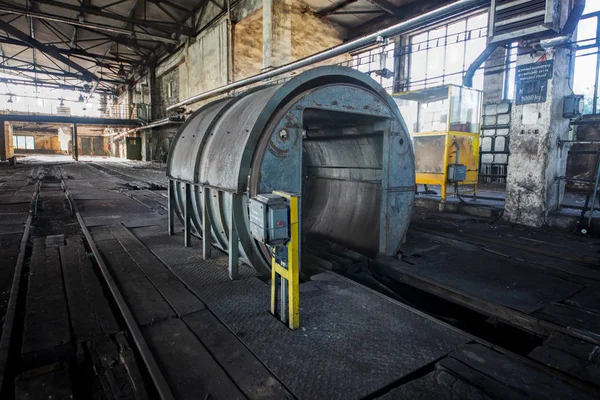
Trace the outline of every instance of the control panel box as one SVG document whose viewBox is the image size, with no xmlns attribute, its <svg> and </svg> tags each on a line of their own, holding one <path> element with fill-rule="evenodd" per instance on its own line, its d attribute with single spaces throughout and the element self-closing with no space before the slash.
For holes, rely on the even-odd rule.
<svg viewBox="0 0 600 400">
<path fill-rule="evenodd" d="M 465 180 L 467 175 L 467 170 L 465 165 L 459 164 L 452 164 L 448 166 L 448 181 L 453 182 L 461 182 Z"/>
<path fill-rule="evenodd" d="M 275 245 L 284 243 L 289 240 L 289 210 L 285 198 L 274 194 L 260 194 L 249 200 L 250 230 L 253 237 L 262 243 L 269 245 Z"/>
</svg>

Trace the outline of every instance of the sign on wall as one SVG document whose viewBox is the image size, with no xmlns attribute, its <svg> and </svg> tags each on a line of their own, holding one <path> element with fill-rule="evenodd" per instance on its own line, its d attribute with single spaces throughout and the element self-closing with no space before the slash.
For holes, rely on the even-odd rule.
<svg viewBox="0 0 600 400">
<path fill-rule="evenodd" d="M 553 60 L 533 63 L 517 66 L 516 71 L 516 104 L 519 105 L 545 102 L 547 98 L 548 80 L 552 78 L 553 70 Z"/>
</svg>

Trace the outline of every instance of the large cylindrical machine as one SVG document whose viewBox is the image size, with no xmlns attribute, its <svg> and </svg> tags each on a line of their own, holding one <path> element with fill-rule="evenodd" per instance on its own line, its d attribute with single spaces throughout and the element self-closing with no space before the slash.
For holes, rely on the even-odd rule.
<svg viewBox="0 0 600 400">
<path fill-rule="evenodd" d="M 278 190 L 301 194 L 301 214 L 302 234 L 325 239 L 371 256 L 396 254 L 407 229 L 414 198 L 415 177 L 414 156 L 409 135 L 395 102 L 380 85 L 366 75 L 350 68 L 328 66 L 316 68 L 302 73 L 283 84 L 256 87 L 234 97 L 217 100 L 202 107 L 187 119 L 173 140 L 167 166 L 167 175 L 174 183 L 175 212 L 182 218 L 185 205 L 185 184 L 191 184 L 191 227 L 194 234 L 202 238 L 202 206 L 206 207 L 213 245 L 225 251 L 229 248 L 229 220 L 233 222 L 239 237 L 240 258 L 261 273 L 269 272 L 269 252 L 250 236 L 247 202 L 249 197 Z"/>
</svg>

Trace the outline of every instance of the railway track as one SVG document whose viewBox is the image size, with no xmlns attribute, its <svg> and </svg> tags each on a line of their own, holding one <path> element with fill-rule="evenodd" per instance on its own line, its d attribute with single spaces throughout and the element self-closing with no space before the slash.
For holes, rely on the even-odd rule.
<svg viewBox="0 0 600 400">
<path fill-rule="evenodd" d="M 173 382 L 167 365 L 157 360 L 156 351 L 148 343 L 122 288 L 117 282 L 77 207 L 66 174 L 59 165 L 44 169 L 45 173 L 38 176 L 35 194 L 32 200 L 13 281 L 10 304 L 0 347 L 1 363 L 12 367 L 4 369 L 2 398 L 22 397 L 29 390 L 42 390 L 33 384 L 51 373 L 55 379 L 64 370 L 67 383 L 55 380 L 50 388 L 57 392 L 67 388 L 75 398 L 85 398 L 88 393 L 82 386 L 89 384 L 104 391 L 107 399 L 116 395 L 116 386 L 89 372 L 90 365 L 117 379 L 127 388 L 118 393 L 123 398 L 141 398 L 152 397 L 167 399 L 179 397 L 172 390 Z M 488 316 L 444 302 L 438 298 L 427 298 L 423 291 L 392 283 L 372 270 L 371 260 L 357 253 L 336 245 L 307 242 L 305 259 L 314 273 L 325 273 L 350 281 L 355 285 L 451 331 L 469 337 L 472 342 L 486 347 L 526 366 L 542 372 L 593 396 L 598 395 L 597 386 L 539 362 L 527 355 L 531 350 L 541 345 L 545 338 L 491 321 Z M 58 274 L 63 280 L 63 310 L 69 315 L 67 341 L 57 341 L 56 348 L 72 347 L 66 358 L 50 360 L 41 348 L 37 350 L 42 356 L 35 358 L 22 350 L 31 338 L 31 326 L 36 326 L 30 307 L 35 307 L 35 297 L 31 290 L 41 290 L 35 263 L 41 250 L 46 254 L 46 265 L 53 254 L 58 254 Z M 88 284 L 95 277 L 115 321 L 116 326 L 103 332 L 112 340 L 101 342 L 120 354 L 112 369 L 98 361 L 101 357 L 91 357 L 92 352 L 99 356 L 97 343 L 81 336 L 81 324 L 77 320 L 83 312 L 75 306 L 82 297 L 73 287 L 73 264 L 68 262 L 70 253 L 80 255 L 77 260 L 94 269 L 94 275 L 83 280 Z M 400 381 L 383 388 L 368 398 L 374 398 L 436 369 L 436 363 L 419 370 Z M 187 287 L 188 283 L 178 276 L 181 283 Z M 513 342 L 520 342 L 521 346 L 512 346 Z M 96 318 L 103 318 L 96 310 Z M 72 371 L 80 366 L 83 371 Z M 80 377 L 84 381 L 75 383 Z M 95 297 L 96 302 L 103 299 Z"/>
<path fill-rule="evenodd" d="M 89 234 L 79 215 L 65 183 L 66 175 L 59 164 L 36 168 L 36 187 L 20 244 L 20 249 L 14 272 L 0 343 L 0 392 L 2 398 L 42 398 L 48 396 L 58 398 L 128 398 L 133 399 L 155 397 L 155 390 L 161 399 L 173 399 L 167 385 L 160 382 L 162 376 L 156 367 L 152 368 L 152 358 L 124 303 L 119 301 L 119 291 L 102 268 L 102 259 L 98 263 L 87 249 L 94 249 L 94 241 L 83 241 Z"/>
</svg>

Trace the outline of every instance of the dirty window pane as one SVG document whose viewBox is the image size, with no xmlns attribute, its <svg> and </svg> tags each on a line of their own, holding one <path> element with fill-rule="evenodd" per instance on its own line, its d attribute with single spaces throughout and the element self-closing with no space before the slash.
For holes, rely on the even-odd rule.
<svg viewBox="0 0 600 400">
<path fill-rule="evenodd" d="M 577 42 L 578 46 L 586 46 L 593 45 L 597 43 L 597 38 L 598 18 L 596 17 L 589 18 L 583 19 L 579 22 L 577 32 Z"/>
<path fill-rule="evenodd" d="M 34 149 L 34 137 L 30 136 L 27 136 L 25 139 L 25 148 L 28 149 Z"/>
<path fill-rule="evenodd" d="M 464 71 L 486 46 L 488 13 L 483 13 L 430 29 L 411 36 L 409 48 L 410 54 L 404 54 L 410 60 L 409 69 L 409 84 L 410 90 L 421 89 L 451 83 L 461 84 Z M 474 79 L 475 88 L 482 89 L 483 83 L 483 74 L 477 73 Z"/>
<path fill-rule="evenodd" d="M 591 0 L 586 2 L 586 6 L 584 12 L 584 14 L 588 14 L 594 12 L 600 11 L 600 2 L 598 1 Z"/>
<path fill-rule="evenodd" d="M 584 95 L 584 114 L 589 114 L 593 113 L 594 94 L 596 90 L 595 83 L 597 72 L 597 59 L 598 55 L 588 50 L 582 50 L 577 52 L 574 73 L 573 88 L 574 93 Z"/>
</svg>

